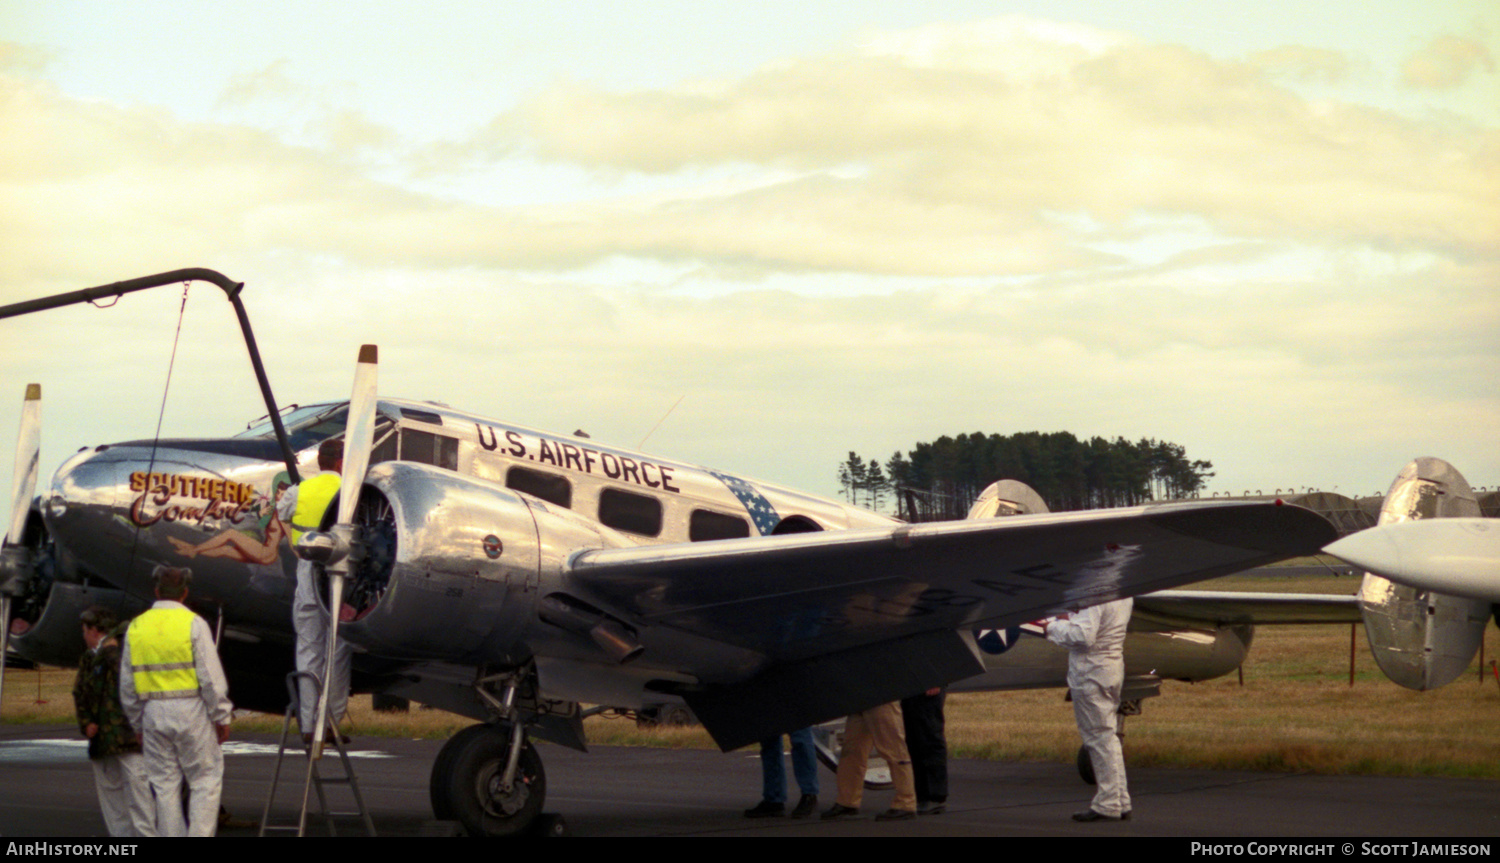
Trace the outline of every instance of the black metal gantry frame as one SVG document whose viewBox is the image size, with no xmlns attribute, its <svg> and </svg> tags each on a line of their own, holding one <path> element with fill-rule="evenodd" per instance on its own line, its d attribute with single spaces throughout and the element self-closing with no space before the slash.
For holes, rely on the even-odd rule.
<svg viewBox="0 0 1500 863">
<path fill-rule="evenodd" d="M 196 281 L 209 282 L 224 290 L 236 313 L 247 347 L 252 365 L 291 480 L 294 484 L 300 481 L 295 456 L 291 449 L 256 343 L 246 311 L 239 297 L 245 283 L 235 282 L 217 271 L 204 268 L 187 268 L 4 306 L 0 308 L 0 319 L 86 302 L 92 302 L 160 286 Z"/>
</svg>

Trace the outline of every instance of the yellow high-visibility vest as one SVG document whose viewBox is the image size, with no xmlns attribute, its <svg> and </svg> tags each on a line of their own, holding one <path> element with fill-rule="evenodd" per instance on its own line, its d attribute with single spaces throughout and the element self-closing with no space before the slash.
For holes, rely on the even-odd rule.
<svg viewBox="0 0 1500 863">
<path fill-rule="evenodd" d="M 289 525 L 291 542 L 294 547 L 304 532 L 318 530 L 327 509 L 333 498 L 339 491 L 341 478 L 338 473 L 330 471 L 318 474 L 299 483 L 297 501 L 291 525 Z"/>
<path fill-rule="evenodd" d="M 147 699 L 197 697 L 199 685 L 193 654 L 191 629 L 195 613 L 185 608 L 153 608 L 139 615 L 129 626 L 127 636 L 131 657 L 131 670 L 138 696 Z"/>
</svg>

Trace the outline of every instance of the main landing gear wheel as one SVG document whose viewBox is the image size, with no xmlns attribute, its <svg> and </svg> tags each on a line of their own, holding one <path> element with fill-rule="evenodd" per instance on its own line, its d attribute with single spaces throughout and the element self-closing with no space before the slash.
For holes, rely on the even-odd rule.
<svg viewBox="0 0 1500 863">
<path fill-rule="evenodd" d="M 1089 785 L 1097 785 L 1096 776 L 1090 755 L 1086 746 L 1080 746 L 1077 753 L 1076 760 L 1077 769 L 1083 782 Z M 1123 750 L 1124 738 L 1124 733 L 1122 729 L 1116 733 Z"/>
<path fill-rule="evenodd" d="M 1096 778 L 1090 755 L 1086 747 L 1080 746 L 1077 753 L 1076 759 L 1076 763 L 1079 774 L 1083 782 L 1091 786 L 1097 784 Z"/>
<path fill-rule="evenodd" d="M 521 834 L 529 828 L 541 812 L 545 796 L 545 777 L 541 760 L 531 743 L 523 739 L 514 782 L 507 792 L 501 783 L 511 743 L 510 729 L 501 725 L 476 725 L 459 732 L 443 747 L 434 763 L 430 786 L 430 794 L 435 817 L 441 820 L 458 820 L 470 836 L 504 837 Z"/>
<path fill-rule="evenodd" d="M 477 735 L 493 733 L 490 726 L 481 724 L 470 726 L 458 732 L 445 743 L 435 760 L 431 772 L 429 786 L 430 799 L 435 819 L 442 821 L 457 820 L 451 801 L 451 778 L 452 766 L 456 753 L 467 747 L 469 739 Z"/>
</svg>

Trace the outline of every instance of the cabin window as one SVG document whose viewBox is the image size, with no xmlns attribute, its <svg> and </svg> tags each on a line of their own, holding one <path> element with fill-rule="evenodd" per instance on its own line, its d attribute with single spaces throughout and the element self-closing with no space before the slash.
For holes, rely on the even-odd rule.
<svg viewBox="0 0 1500 863">
<path fill-rule="evenodd" d="M 403 429 L 401 433 L 400 460 L 434 465 L 444 469 L 456 471 L 458 467 L 458 439 L 413 429 Z"/>
<path fill-rule="evenodd" d="M 343 431 L 347 417 L 346 403 L 324 403 L 304 407 L 292 406 L 281 418 L 293 450 L 299 451 Z M 251 438 L 258 437 L 274 439 L 274 426 L 268 417 L 262 422 L 256 422 L 252 427 L 234 436 L 238 438 Z"/>
<path fill-rule="evenodd" d="M 656 498 L 612 488 L 606 488 L 601 491 L 599 499 L 599 521 L 607 526 L 624 531 L 649 537 L 657 537 L 661 532 L 663 516 L 662 505 Z"/>
<path fill-rule="evenodd" d="M 399 431 L 393 422 L 386 420 L 377 421 L 373 437 L 374 443 L 369 460 L 370 465 L 396 460 L 398 452 L 399 438 Z"/>
<path fill-rule="evenodd" d="M 506 487 L 528 494 L 545 501 L 566 508 L 571 508 L 571 482 L 562 476 L 520 467 L 511 467 L 506 474 Z"/>
<path fill-rule="evenodd" d="M 301 451 L 319 444 L 324 440 L 343 433 L 347 425 L 347 406 L 340 406 L 336 409 L 325 407 L 324 412 L 317 413 L 310 417 L 299 418 L 295 424 L 285 426 L 290 447 L 294 451 Z"/>
<path fill-rule="evenodd" d="M 707 510 L 695 509 L 690 513 L 689 536 L 691 541 L 704 541 L 733 538 L 744 538 L 750 536 L 750 527 L 748 522 L 743 518 Z"/>
</svg>

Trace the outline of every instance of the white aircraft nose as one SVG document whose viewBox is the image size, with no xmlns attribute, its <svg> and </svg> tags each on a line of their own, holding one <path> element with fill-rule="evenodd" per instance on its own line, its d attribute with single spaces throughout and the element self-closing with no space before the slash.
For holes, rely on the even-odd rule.
<svg viewBox="0 0 1500 863">
<path fill-rule="evenodd" d="M 1500 521 L 1480 518 L 1446 518 L 1402 522 L 1360 531 L 1326 546 L 1325 551 L 1353 565 L 1402 584 L 1446 594 L 1500 602 Z"/>
</svg>

